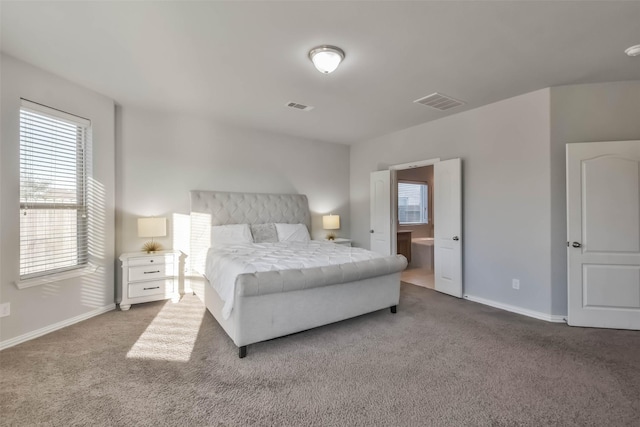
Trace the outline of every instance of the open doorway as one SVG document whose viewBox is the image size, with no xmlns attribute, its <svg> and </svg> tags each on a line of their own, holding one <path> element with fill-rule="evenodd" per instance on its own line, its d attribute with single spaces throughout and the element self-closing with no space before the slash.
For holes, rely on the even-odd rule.
<svg viewBox="0 0 640 427">
<path fill-rule="evenodd" d="M 432 268 L 434 275 L 433 288 L 437 291 L 461 298 L 463 294 L 462 271 L 462 179 L 461 158 L 455 158 L 442 161 L 435 159 L 392 166 L 385 170 L 371 172 L 370 179 L 370 250 L 386 256 L 397 253 L 398 219 L 398 198 L 397 175 L 399 171 L 433 165 L 433 179 L 430 192 L 431 197 L 433 256 Z M 423 242 L 430 243 L 428 237 Z M 413 234 L 409 240 L 413 241 Z"/>
<path fill-rule="evenodd" d="M 395 205 L 396 213 L 396 241 L 397 253 L 405 256 L 409 262 L 407 269 L 401 274 L 401 281 L 434 290 L 434 217 L 433 212 L 434 176 L 433 165 L 396 170 L 395 182 L 397 199 Z"/>
</svg>

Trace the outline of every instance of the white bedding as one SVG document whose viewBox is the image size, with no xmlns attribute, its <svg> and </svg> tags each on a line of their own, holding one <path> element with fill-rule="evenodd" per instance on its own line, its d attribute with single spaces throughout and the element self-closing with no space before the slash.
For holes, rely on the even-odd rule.
<svg viewBox="0 0 640 427">
<path fill-rule="evenodd" d="M 343 264 L 383 257 L 379 254 L 360 248 L 354 248 L 328 242 L 309 241 L 304 242 L 250 243 L 212 246 L 209 250 L 206 263 L 205 275 L 224 303 L 222 313 L 224 319 L 229 319 L 233 307 L 236 277 L 241 274 L 277 270 L 299 269 Z"/>
</svg>

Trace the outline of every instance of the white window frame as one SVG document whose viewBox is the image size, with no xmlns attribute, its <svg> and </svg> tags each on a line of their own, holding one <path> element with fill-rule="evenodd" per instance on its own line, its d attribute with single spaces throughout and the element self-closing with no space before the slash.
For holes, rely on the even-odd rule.
<svg viewBox="0 0 640 427">
<path fill-rule="evenodd" d="M 402 180 L 398 180 L 398 184 L 410 184 L 423 186 L 425 189 L 422 195 L 423 201 L 423 207 L 421 213 L 421 220 L 416 222 L 402 222 L 400 219 L 399 209 L 400 207 L 400 200 L 399 189 L 397 199 L 398 213 L 398 224 L 402 226 L 419 225 L 426 225 L 430 223 L 429 212 L 429 184 L 426 182 L 418 181 Z"/>
<path fill-rule="evenodd" d="M 91 139 L 91 124 L 90 120 L 23 99 L 22 98 L 20 112 L 20 156 L 21 160 L 20 169 L 20 183 L 21 189 L 20 212 L 21 216 L 30 210 L 44 209 L 51 210 L 76 210 L 79 219 L 76 224 L 77 254 L 74 264 L 62 267 L 48 268 L 33 272 L 23 272 L 22 264 L 24 256 L 22 244 L 23 239 L 22 228 L 20 230 L 20 246 L 19 250 L 20 268 L 20 280 L 16 281 L 17 287 L 21 289 L 48 283 L 93 272 L 98 268 L 89 264 L 89 222 L 88 189 L 87 185 L 88 181 L 89 160 L 87 155 Z M 78 131 L 77 144 L 78 151 L 75 163 L 77 184 L 76 185 L 76 202 L 62 202 L 50 203 L 35 198 L 28 200 L 23 197 L 22 187 L 24 174 L 29 172 L 29 167 L 23 167 L 23 135 L 22 121 L 23 111 L 27 114 L 34 114 L 48 118 L 62 121 L 77 126 Z M 27 159 L 31 161 L 39 161 L 34 159 Z M 25 140 L 25 146 L 29 143 Z"/>
</svg>

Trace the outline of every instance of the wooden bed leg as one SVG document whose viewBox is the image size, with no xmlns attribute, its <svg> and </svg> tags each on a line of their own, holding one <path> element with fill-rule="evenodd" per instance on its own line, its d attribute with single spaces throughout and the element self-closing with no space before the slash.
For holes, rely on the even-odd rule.
<svg viewBox="0 0 640 427">
<path fill-rule="evenodd" d="M 247 347 L 246 345 L 244 346 L 239 347 L 239 358 L 242 358 L 246 357 L 247 353 Z"/>
<path fill-rule="evenodd" d="M 393 306 L 391 306 L 390 309 L 391 313 L 395 313 L 393 314 L 397 313 L 397 306 L 395 305 Z"/>
</svg>

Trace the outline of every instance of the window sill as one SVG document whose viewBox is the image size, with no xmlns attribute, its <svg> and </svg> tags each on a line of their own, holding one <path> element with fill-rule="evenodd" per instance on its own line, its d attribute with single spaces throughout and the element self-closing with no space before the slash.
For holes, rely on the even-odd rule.
<svg viewBox="0 0 640 427">
<path fill-rule="evenodd" d="M 27 288 L 49 284 L 72 278 L 92 274 L 98 270 L 98 266 L 94 265 L 88 265 L 88 266 L 81 268 L 54 274 L 22 280 L 19 280 L 14 282 L 17 288 L 22 290 Z"/>
</svg>

